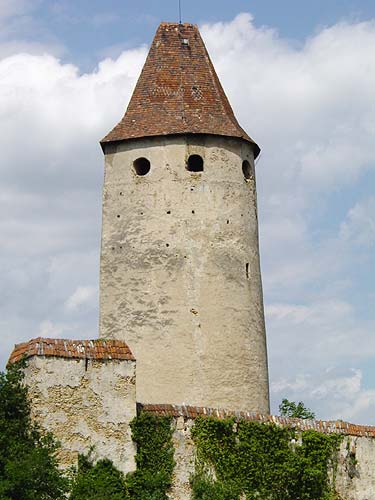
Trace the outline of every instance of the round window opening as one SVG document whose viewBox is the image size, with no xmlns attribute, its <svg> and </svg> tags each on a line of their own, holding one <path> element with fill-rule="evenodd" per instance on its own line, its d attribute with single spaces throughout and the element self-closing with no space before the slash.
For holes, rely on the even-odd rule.
<svg viewBox="0 0 375 500">
<path fill-rule="evenodd" d="M 187 166 L 187 170 L 191 172 L 202 172 L 203 170 L 203 164 L 204 166 L 203 158 L 199 155 L 190 155 L 188 159 Z"/>
<path fill-rule="evenodd" d="M 252 176 L 252 172 L 250 163 L 246 160 L 244 160 L 242 164 L 242 169 L 245 180 L 250 180 Z"/>
<path fill-rule="evenodd" d="M 151 167 L 150 162 L 149 160 L 143 157 L 136 159 L 133 163 L 133 167 L 137 175 L 142 176 L 143 176 L 149 173 Z"/>
</svg>

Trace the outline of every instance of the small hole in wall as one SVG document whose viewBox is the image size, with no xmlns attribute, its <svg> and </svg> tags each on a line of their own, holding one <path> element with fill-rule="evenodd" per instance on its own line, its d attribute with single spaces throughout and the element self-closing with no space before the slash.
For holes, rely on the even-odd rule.
<svg viewBox="0 0 375 500">
<path fill-rule="evenodd" d="M 226 223 L 229 224 L 229 220 L 227 220 Z"/>
<path fill-rule="evenodd" d="M 120 218 L 120 215 L 117 215 L 117 218 Z"/>
<path fill-rule="evenodd" d="M 143 157 L 136 159 L 133 163 L 133 168 L 137 175 L 142 176 L 146 175 L 150 171 L 151 165 L 149 160 Z"/>
<path fill-rule="evenodd" d="M 195 212 L 196 211 L 192 210 L 192 214 L 195 214 Z"/>
<path fill-rule="evenodd" d="M 194 187 L 191 187 L 190 190 L 192 193 L 194 191 Z"/>
<path fill-rule="evenodd" d="M 251 166 L 249 162 L 246 160 L 244 160 L 242 164 L 242 169 L 244 177 L 246 181 L 250 180 L 252 176 Z"/>
<path fill-rule="evenodd" d="M 170 214 L 171 214 L 171 211 L 169 210 L 165 213 Z"/>
<path fill-rule="evenodd" d="M 87 373 L 88 369 L 88 360 L 89 362 L 88 358 L 85 358 L 85 370 Z"/>
<path fill-rule="evenodd" d="M 190 155 L 187 162 L 187 166 L 186 167 L 188 171 L 193 172 L 202 172 L 203 170 L 203 164 L 204 166 L 203 158 L 199 155 Z"/>
<path fill-rule="evenodd" d="M 123 196 L 123 192 L 118 193 L 121 195 L 119 196 Z"/>
<path fill-rule="evenodd" d="M 249 263 L 246 263 L 246 279 L 249 279 Z"/>
<path fill-rule="evenodd" d="M 166 247 L 169 247 L 170 246 L 169 243 L 166 243 Z"/>
</svg>

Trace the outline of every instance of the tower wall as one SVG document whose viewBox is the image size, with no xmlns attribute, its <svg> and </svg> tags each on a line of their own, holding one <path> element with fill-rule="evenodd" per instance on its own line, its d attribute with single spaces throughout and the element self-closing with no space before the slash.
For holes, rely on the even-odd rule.
<svg viewBox="0 0 375 500">
<path fill-rule="evenodd" d="M 269 413 L 269 405 L 265 331 L 258 244 L 258 231 L 253 148 L 248 142 L 238 139 L 207 135 L 189 135 L 150 138 L 112 143 L 105 146 L 105 179 L 103 197 L 103 217 L 100 288 L 100 337 L 125 340 L 137 359 L 137 401 L 144 403 L 186 403 L 199 406 L 211 406 Z M 204 159 L 204 172 L 191 172 L 186 169 L 187 158 L 195 153 Z M 152 163 L 148 175 L 140 176 L 135 173 L 132 162 L 140 157 L 146 158 Z M 245 180 L 242 170 L 243 160 L 249 161 L 252 170 L 250 179 Z"/>
</svg>

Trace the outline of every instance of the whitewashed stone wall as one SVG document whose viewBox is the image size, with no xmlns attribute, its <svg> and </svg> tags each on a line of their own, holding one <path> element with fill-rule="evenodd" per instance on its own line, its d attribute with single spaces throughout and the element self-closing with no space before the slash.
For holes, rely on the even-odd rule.
<svg viewBox="0 0 375 500">
<path fill-rule="evenodd" d="M 137 396 L 140 403 L 167 403 L 216 406 L 239 410 L 243 409 L 269 413 L 268 375 L 262 290 L 259 260 L 257 207 L 253 148 L 248 142 L 224 137 L 204 135 L 141 139 L 106 146 L 100 286 L 100 338 L 125 340 L 137 359 Z M 200 155 L 204 161 L 204 172 L 188 172 L 186 165 L 190 155 Z M 150 161 L 151 169 L 147 175 L 137 176 L 132 163 L 142 156 Z M 249 176 L 245 180 L 242 167 L 244 160 L 249 164 Z"/>
<path fill-rule="evenodd" d="M 94 459 L 109 457 L 117 468 L 126 473 L 135 469 L 135 446 L 132 441 L 129 423 L 136 416 L 135 371 L 135 362 L 128 360 L 94 360 L 35 356 L 28 359 L 25 371 L 25 382 L 28 387 L 30 399 L 32 403 L 32 415 L 45 430 L 52 432 L 61 443 L 61 449 L 59 453 L 59 461 L 62 467 L 66 467 L 77 464 L 78 453 L 87 453 L 92 445 L 94 448 Z"/>
<path fill-rule="evenodd" d="M 174 500 L 191 500 L 191 491 L 189 479 L 194 472 L 195 456 L 195 448 L 191 436 L 191 430 L 197 416 L 211 415 L 216 418 L 235 417 L 265 422 L 271 422 L 282 426 L 286 425 L 292 426 L 301 431 L 311 429 L 326 433 L 337 433 L 343 435 L 338 457 L 338 466 L 335 479 L 335 486 L 341 500 L 375 500 L 375 427 L 367 426 L 359 426 L 340 421 L 336 422 L 326 421 L 308 421 L 297 419 L 290 419 L 273 416 L 266 416 L 243 412 L 235 412 L 215 410 L 207 408 L 199 408 L 171 405 L 145 405 L 144 410 L 156 415 L 169 415 L 173 417 L 173 440 L 175 448 L 175 456 L 176 466 L 174 472 L 173 485 L 168 497 Z"/>
</svg>

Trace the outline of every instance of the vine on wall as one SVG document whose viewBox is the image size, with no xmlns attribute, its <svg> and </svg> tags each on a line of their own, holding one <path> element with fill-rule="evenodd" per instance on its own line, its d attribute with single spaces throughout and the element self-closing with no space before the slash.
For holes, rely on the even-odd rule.
<svg viewBox="0 0 375 500">
<path fill-rule="evenodd" d="M 168 500 L 167 492 L 171 485 L 174 466 L 171 420 L 169 417 L 157 417 L 144 413 L 131 421 L 132 436 L 137 445 L 136 463 L 137 471 L 125 475 L 116 469 L 110 460 L 104 459 L 94 463 L 90 456 L 80 456 L 77 473 L 74 478 L 70 500 L 119 500 Z"/>
<path fill-rule="evenodd" d="M 332 500 L 336 498 L 329 480 L 329 470 L 335 476 L 339 444 L 342 438 L 338 435 L 327 435 L 311 430 L 302 432 L 298 437 L 293 429 L 277 427 L 273 424 L 243 421 L 236 423 L 234 419 L 219 420 L 212 418 L 198 418 L 192 430 L 192 436 L 197 449 L 196 471 L 191 480 L 194 500 L 259 500 Z"/>
</svg>

